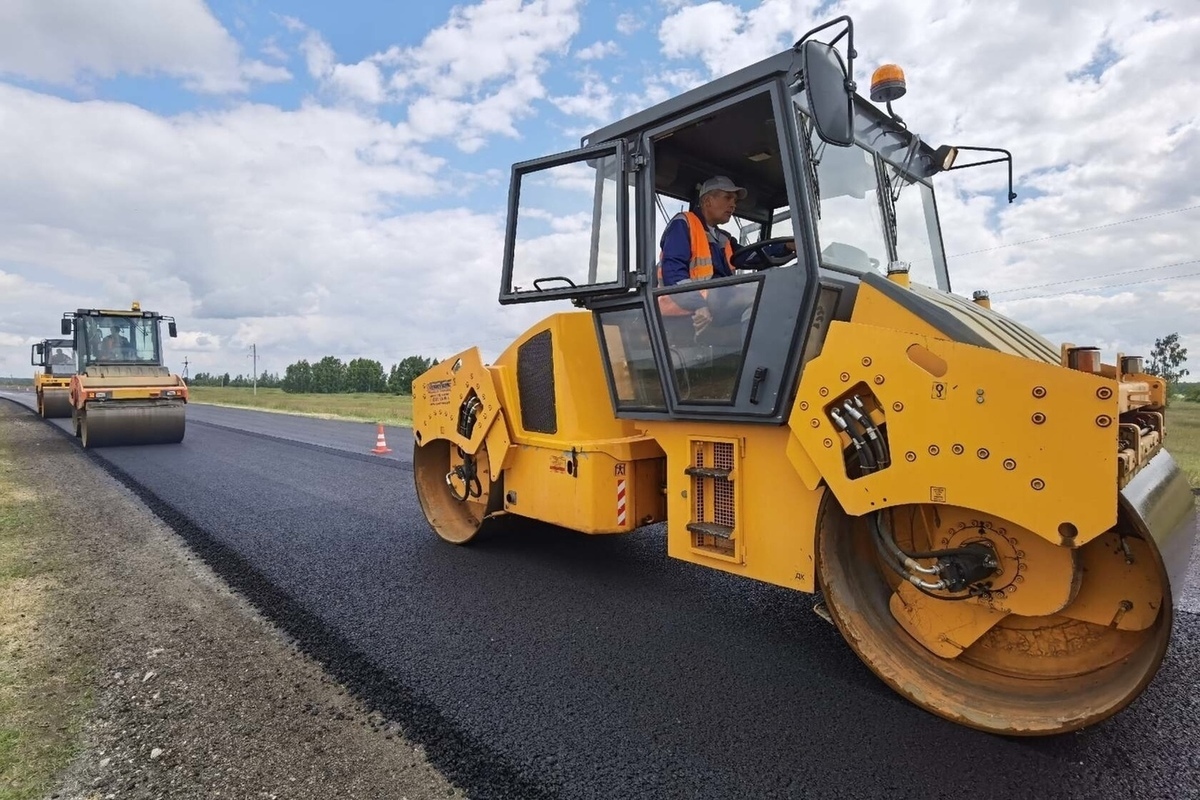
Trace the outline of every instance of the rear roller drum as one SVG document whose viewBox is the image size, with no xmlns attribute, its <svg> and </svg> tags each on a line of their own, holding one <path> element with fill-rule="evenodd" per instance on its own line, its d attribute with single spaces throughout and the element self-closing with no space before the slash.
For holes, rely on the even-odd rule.
<svg viewBox="0 0 1200 800">
<path fill-rule="evenodd" d="M 181 404 L 157 404 L 115 405 L 108 406 L 89 405 L 78 416 L 78 432 L 84 448 L 179 443 L 185 436 L 185 407 Z"/>
<path fill-rule="evenodd" d="M 1128 705 L 1153 678 L 1165 654 L 1172 621 L 1171 598 L 1163 565 L 1152 538 L 1141 531 L 1123 506 L 1119 527 L 1077 549 L 1061 548 L 1019 527 L 948 506 L 898 508 L 880 518 L 887 523 L 874 530 L 866 518 L 850 518 L 827 496 L 818 539 L 819 579 L 830 614 L 849 645 L 880 679 L 919 707 L 954 722 L 997 734 L 1042 735 L 1071 731 L 1105 719 Z M 989 575 L 969 589 L 928 591 L 902 579 L 875 536 L 884 530 L 905 553 L 930 552 L 973 546 L 989 550 Z"/>
<path fill-rule="evenodd" d="M 492 479 L 486 445 L 474 454 L 466 454 L 450 441 L 440 439 L 429 441 L 423 445 L 415 444 L 413 453 L 414 479 L 419 502 L 428 521 L 440 538 L 454 544 L 467 544 L 481 532 L 497 526 L 498 520 L 487 516 L 503 508 L 501 483 Z"/>
</svg>

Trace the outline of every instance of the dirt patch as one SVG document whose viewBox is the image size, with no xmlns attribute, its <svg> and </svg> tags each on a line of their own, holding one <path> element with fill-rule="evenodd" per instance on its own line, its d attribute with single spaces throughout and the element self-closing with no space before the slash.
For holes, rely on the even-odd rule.
<svg viewBox="0 0 1200 800">
<path fill-rule="evenodd" d="M 22 489 L 39 488 L 39 507 L 54 524 L 40 528 L 39 552 L 55 554 L 54 578 L 40 583 L 41 615 L 36 626 L 13 627 L 28 646 L 66 659 L 69 695 L 80 699 L 71 718 L 52 722 L 76 754 L 47 797 L 65 798 L 446 798 L 463 794 L 429 765 L 420 746 L 413 746 L 379 715 L 368 711 L 221 581 L 144 505 L 64 437 L 28 413 L 0 401 L 0 438 Z M 0 520 L 0 537 L 12 531 L 13 522 Z"/>
</svg>

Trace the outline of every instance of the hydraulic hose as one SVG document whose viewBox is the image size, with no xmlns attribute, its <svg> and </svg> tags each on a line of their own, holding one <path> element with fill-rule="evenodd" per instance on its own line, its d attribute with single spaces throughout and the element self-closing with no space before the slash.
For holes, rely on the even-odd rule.
<svg viewBox="0 0 1200 800">
<path fill-rule="evenodd" d="M 896 561 L 903 565 L 905 572 L 911 573 L 916 572 L 923 574 L 936 576 L 940 574 L 940 566 L 926 567 L 919 563 L 897 545 L 891 535 L 885 532 L 880 521 L 880 511 L 871 515 L 872 523 L 876 536 L 884 545 Z M 943 588 L 940 584 L 937 588 Z"/>
<path fill-rule="evenodd" d="M 852 443 L 855 448 L 857 456 L 864 472 L 874 472 L 879 466 L 871 447 L 867 443 L 863 436 L 842 416 L 837 409 L 833 407 L 829 413 L 836 427 L 850 436 Z"/>
<path fill-rule="evenodd" d="M 865 411 L 865 407 L 862 403 L 861 398 L 855 395 L 853 405 L 850 400 L 845 401 L 843 406 L 848 416 L 862 428 L 865 440 L 870 444 L 878 468 L 886 467 L 890 462 L 886 449 L 886 445 L 881 434 L 878 429 Z"/>
<path fill-rule="evenodd" d="M 878 513 L 871 515 L 871 523 L 874 530 L 873 538 L 878 551 L 890 568 L 902 578 L 922 591 L 937 590 L 943 590 L 947 588 L 945 582 L 940 580 L 935 583 L 928 582 L 906 570 L 903 564 L 897 561 L 904 556 L 882 531 L 878 521 Z"/>
</svg>

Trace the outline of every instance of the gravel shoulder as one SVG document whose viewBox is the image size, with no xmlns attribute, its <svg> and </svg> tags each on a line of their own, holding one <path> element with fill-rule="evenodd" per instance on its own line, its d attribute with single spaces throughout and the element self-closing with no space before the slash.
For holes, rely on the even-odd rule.
<svg viewBox="0 0 1200 800">
<path fill-rule="evenodd" d="M 5 473 L 15 495 L 37 494 L 38 512 L 54 524 L 42 526 L 37 549 L 56 563 L 55 578 L 41 583 L 38 624 L 20 627 L 20 646 L 35 652 L 69 654 L 76 671 L 71 697 L 83 698 L 73 718 L 56 724 L 75 752 L 46 797 L 67 798 L 427 798 L 461 797 L 463 793 L 430 766 L 421 747 L 412 745 L 387 721 L 362 705 L 213 574 L 156 515 L 61 434 L 10 403 L 0 402 L 0 440 L 11 467 Z M 4 775 L 0 791 L 23 797 Z"/>
</svg>

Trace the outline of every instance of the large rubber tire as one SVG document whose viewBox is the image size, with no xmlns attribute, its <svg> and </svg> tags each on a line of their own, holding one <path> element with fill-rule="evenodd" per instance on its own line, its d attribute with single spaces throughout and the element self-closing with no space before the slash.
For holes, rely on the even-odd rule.
<svg viewBox="0 0 1200 800">
<path fill-rule="evenodd" d="M 479 534 L 502 527 L 502 520 L 487 516 L 503 508 L 503 482 L 492 478 L 486 445 L 475 454 L 482 491 L 481 498 L 462 500 L 456 498 L 446 480 L 446 475 L 453 468 L 455 447 L 449 440 L 437 439 L 421 445 L 414 443 L 413 460 L 414 483 L 419 502 L 428 522 L 440 538 L 453 544 L 463 545 L 475 540 Z"/>
<path fill-rule="evenodd" d="M 997 734 L 1033 736 L 1063 733 L 1081 728 L 1115 714 L 1137 697 L 1156 674 L 1167 648 L 1172 622 L 1172 602 L 1168 591 L 1155 622 L 1144 631 L 1121 631 L 1059 616 L 1029 617 L 1010 615 L 955 659 L 936 656 L 901 627 L 888 607 L 894 588 L 873 544 L 865 520 L 846 516 L 833 498 L 827 494 L 817 543 L 819 580 L 830 614 L 846 641 L 868 667 L 890 687 L 921 708 L 953 722 Z M 1013 647 L 1013 641 L 1034 642 L 1042 630 L 1053 641 L 1068 641 L 1079 648 L 1064 661 L 1038 656 L 1036 647 Z M 1152 539 L 1145 568 L 1157 570 L 1166 587 L 1164 566 Z"/>
</svg>

